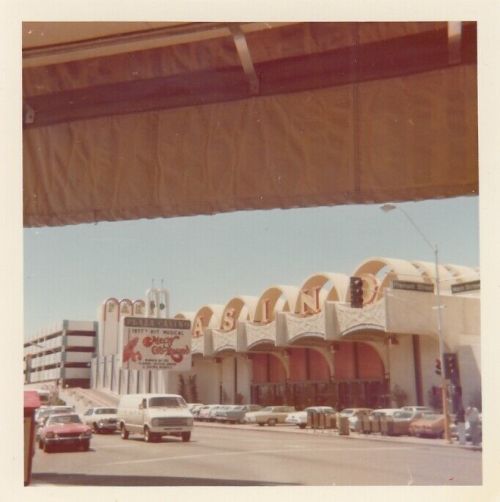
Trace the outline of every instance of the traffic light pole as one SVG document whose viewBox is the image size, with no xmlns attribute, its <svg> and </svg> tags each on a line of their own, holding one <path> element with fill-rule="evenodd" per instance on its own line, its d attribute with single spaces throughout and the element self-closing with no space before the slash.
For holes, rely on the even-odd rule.
<svg viewBox="0 0 500 502">
<path fill-rule="evenodd" d="M 442 329 L 442 316 L 441 312 L 442 306 L 441 302 L 439 269 L 438 246 L 430 242 L 406 211 L 397 205 L 387 203 L 380 207 L 385 213 L 394 209 L 399 209 L 418 233 L 431 248 L 434 252 L 436 291 L 436 304 L 435 309 L 437 309 L 437 332 L 439 344 L 439 358 L 441 366 L 441 371 L 440 380 L 442 399 L 442 406 L 444 418 L 444 438 L 450 443 L 452 442 L 450 432 L 450 422 L 448 400 L 448 392 L 445 374 L 444 357 L 444 339 Z"/>
<path fill-rule="evenodd" d="M 447 442 L 451 443 L 450 422 L 448 400 L 448 386 L 446 381 L 444 361 L 444 339 L 442 331 L 442 317 L 441 310 L 442 308 L 440 290 L 439 264 L 438 253 L 438 247 L 437 244 L 433 246 L 434 250 L 435 262 L 436 289 L 437 315 L 437 326 L 439 345 L 441 368 L 441 377 L 440 375 L 441 383 L 442 403 L 444 418 L 444 436 Z"/>
</svg>

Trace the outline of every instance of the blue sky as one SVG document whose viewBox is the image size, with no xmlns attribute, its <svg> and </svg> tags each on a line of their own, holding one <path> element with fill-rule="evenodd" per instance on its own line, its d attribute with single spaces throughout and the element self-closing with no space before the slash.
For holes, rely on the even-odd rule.
<svg viewBox="0 0 500 502">
<path fill-rule="evenodd" d="M 259 296 L 270 285 L 300 285 L 306 277 L 317 272 L 337 272 L 349 274 L 365 259 L 377 256 L 433 261 L 433 252 L 400 211 L 382 212 L 379 205 L 342 206 L 284 210 L 250 211 L 204 216 L 132 221 L 24 229 L 24 336 L 30 338 L 40 329 L 63 319 L 97 320 L 97 307 L 109 296 L 134 299 L 143 298 L 153 279 L 158 287 L 162 278 L 171 295 L 171 315 L 181 311 L 194 311 L 206 303 L 226 303 L 235 295 Z M 472 266 L 479 266 L 479 197 L 460 197 L 449 199 L 402 203 L 402 207 L 423 231 L 429 241 L 438 244 L 441 262 Z"/>
</svg>

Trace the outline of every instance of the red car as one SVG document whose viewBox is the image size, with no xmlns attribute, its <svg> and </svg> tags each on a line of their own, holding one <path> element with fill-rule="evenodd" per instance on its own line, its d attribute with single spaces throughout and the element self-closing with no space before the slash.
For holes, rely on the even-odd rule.
<svg viewBox="0 0 500 502">
<path fill-rule="evenodd" d="M 42 449 L 46 452 L 51 452 L 56 446 L 71 446 L 83 449 L 85 451 L 89 450 L 92 433 L 91 428 L 83 423 L 78 414 L 74 413 L 68 413 L 66 414 L 58 414 L 49 416 L 40 431 L 38 444 L 40 449 Z"/>
</svg>

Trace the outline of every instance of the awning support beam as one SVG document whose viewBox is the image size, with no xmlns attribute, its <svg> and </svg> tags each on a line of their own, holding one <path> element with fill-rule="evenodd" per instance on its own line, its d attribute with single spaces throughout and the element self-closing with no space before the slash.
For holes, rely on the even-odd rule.
<svg viewBox="0 0 500 502">
<path fill-rule="evenodd" d="M 243 68 L 249 82 L 249 90 L 252 95 L 257 95 L 259 92 L 259 82 L 245 36 L 238 24 L 231 24 L 229 27 Z"/>
</svg>

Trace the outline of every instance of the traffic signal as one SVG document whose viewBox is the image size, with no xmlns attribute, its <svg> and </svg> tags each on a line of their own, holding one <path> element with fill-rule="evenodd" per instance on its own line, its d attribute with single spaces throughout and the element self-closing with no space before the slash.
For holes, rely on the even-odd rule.
<svg viewBox="0 0 500 502">
<path fill-rule="evenodd" d="M 442 371 L 441 365 L 441 361 L 438 357 L 435 361 L 435 372 L 437 375 L 441 375 Z"/>
<path fill-rule="evenodd" d="M 352 276 L 350 280 L 351 308 L 363 308 L 363 281 L 361 277 Z"/>
<path fill-rule="evenodd" d="M 445 378 L 451 380 L 453 384 L 458 382 L 458 372 L 457 355 L 453 353 L 444 353 L 444 366 L 445 366 L 444 370 Z"/>
</svg>

